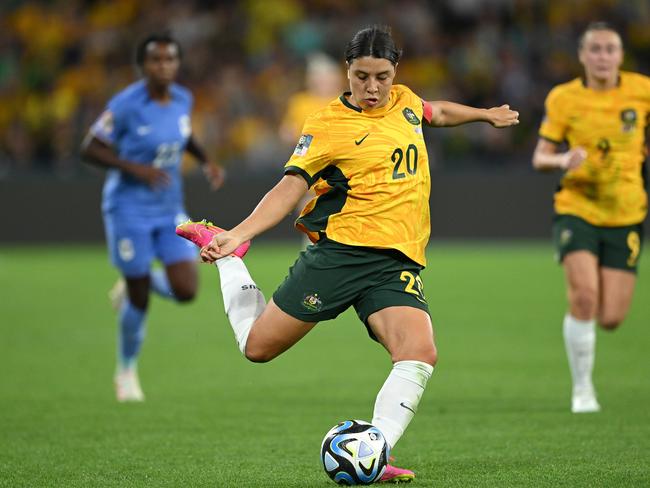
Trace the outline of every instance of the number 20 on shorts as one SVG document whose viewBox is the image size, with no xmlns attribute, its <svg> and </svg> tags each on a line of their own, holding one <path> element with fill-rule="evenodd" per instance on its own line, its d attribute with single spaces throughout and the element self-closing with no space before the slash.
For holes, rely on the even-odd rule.
<svg viewBox="0 0 650 488">
<path fill-rule="evenodd" d="M 400 280 L 406 282 L 405 290 L 406 292 L 414 295 L 419 301 L 425 302 L 423 287 L 423 283 L 419 275 L 415 275 L 408 271 L 403 271 L 400 276 Z"/>
</svg>

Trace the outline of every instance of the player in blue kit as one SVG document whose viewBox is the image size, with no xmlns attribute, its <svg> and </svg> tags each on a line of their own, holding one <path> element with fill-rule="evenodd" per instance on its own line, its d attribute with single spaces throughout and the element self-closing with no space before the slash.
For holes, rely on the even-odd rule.
<svg viewBox="0 0 650 488">
<path fill-rule="evenodd" d="M 136 62 L 144 77 L 118 93 L 109 101 L 105 110 L 90 129 L 82 147 L 82 157 L 87 161 L 108 169 L 103 191 L 102 206 L 106 236 L 111 260 L 120 271 L 126 283 L 126 294 L 119 308 L 119 329 L 118 362 L 115 379 L 117 401 L 144 401 L 137 372 L 137 360 L 145 334 L 145 324 L 150 290 L 163 297 L 185 302 L 192 300 L 196 294 L 198 282 L 196 266 L 197 254 L 193 245 L 175 234 L 175 226 L 187 219 L 184 208 L 181 168 L 182 155 L 186 150 L 200 162 L 213 189 L 217 189 L 223 182 L 223 168 L 208 162 L 205 154 L 192 136 L 190 118 L 193 102 L 192 93 L 174 82 L 180 66 L 181 52 L 179 43 L 167 34 L 155 34 L 144 39 L 136 48 Z M 153 259 L 158 259 L 165 269 L 152 268 Z"/>
</svg>

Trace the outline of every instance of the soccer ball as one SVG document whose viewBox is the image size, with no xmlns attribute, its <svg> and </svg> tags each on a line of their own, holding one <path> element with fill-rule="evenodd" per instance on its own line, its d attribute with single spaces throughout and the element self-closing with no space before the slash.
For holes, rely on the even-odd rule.
<svg viewBox="0 0 650 488">
<path fill-rule="evenodd" d="M 348 485 L 370 484 L 378 480 L 384 472 L 386 467 L 390 448 L 380 430 L 371 424 L 360 420 L 346 420 L 333 427 L 324 437 L 321 447 L 321 460 L 326 473 L 334 481 L 339 484 Z"/>
</svg>

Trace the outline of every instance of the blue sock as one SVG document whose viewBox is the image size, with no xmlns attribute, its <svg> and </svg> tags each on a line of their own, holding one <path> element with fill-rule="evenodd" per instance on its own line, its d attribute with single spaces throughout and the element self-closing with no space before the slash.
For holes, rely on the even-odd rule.
<svg viewBox="0 0 650 488">
<path fill-rule="evenodd" d="M 126 299 L 119 313 L 119 331 L 118 350 L 120 365 L 123 368 L 128 368 L 135 367 L 137 360 L 145 334 L 145 327 L 146 311 L 136 308 Z"/>
<path fill-rule="evenodd" d="M 156 268 L 151 270 L 150 275 L 151 289 L 158 295 L 166 299 L 176 299 L 172 289 L 166 274 L 165 270 L 160 268 Z"/>
</svg>

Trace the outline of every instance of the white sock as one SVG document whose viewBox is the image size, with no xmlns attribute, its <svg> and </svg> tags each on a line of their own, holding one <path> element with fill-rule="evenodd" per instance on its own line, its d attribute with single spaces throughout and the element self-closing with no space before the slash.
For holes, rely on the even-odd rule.
<svg viewBox="0 0 650 488">
<path fill-rule="evenodd" d="M 422 395 L 433 370 L 433 366 L 423 362 L 410 360 L 395 362 L 392 370 L 380 391 L 375 402 L 372 424 L 376 426 L 384 435 L 392 449 L 401 437 L 416 412 Z"/>
<path fill-rule="evenodd" d="M 239 257 L 229 256 L 216 261 L 219 272 L 225 310 L 227 314 L 238 345 L 241 352 L 244 353 L 249 333 L 253 324 L 263 311 L 266 305 L 265 298 L 252 279 L 243 261 Z"/>
<path fill-rule="evenodd" d="M 595 320 L 584 321 L 576 319 L 568 313 L 564 317 L 563 332 L 567 355 L 573 382 L 573 387 L 577 389 L 586 388 L 592 388 L 592 372 L 594 363 L 596 335 L 595 330 Z"/>
</svg>

